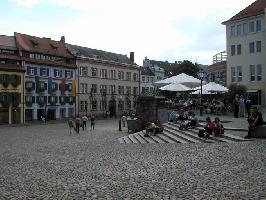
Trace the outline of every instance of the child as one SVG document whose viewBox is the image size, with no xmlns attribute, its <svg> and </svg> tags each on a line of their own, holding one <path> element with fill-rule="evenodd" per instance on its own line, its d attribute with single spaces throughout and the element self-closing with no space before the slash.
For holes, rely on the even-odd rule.
<svg viewBox="0 0 266 200">
<path fill-rule="evenodd" d="M 214 132 L 214 137 L 219 136 L 222 134 L 224 134 L 224 130 L 223 125 L 219 118 L 217 117 L 216 117 L 213 123 L 214 125 L 213 134 Z"/>
</svg>

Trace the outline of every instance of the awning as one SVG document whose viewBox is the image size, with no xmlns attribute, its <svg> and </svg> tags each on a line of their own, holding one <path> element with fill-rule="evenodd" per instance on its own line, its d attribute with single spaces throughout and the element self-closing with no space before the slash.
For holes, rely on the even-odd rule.
<svg viewBox="0 0 266 200">
<path fill-rule="evenodd" d="M 250 89 L 246 91 L 248 92 L 246 93 L 256 93 L 260 91 L 261 90 L 255 89 Z"/>
</svg>

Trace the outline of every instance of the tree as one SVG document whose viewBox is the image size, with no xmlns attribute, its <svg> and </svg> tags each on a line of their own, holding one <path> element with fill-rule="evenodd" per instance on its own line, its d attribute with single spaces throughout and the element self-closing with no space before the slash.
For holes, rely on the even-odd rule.
<svg viewBox="0 0 266 200">
<path fill-rule="evenodd" d="M 228 87 L 229 91 L 228 94 L 228 98 L 229 102 L 233 102 L 233 98 L 234 99 L 236 94 L 243 95 L 245 95 L 247 90 L 247 87 L 245 85 L 232 84 Z"/>
<path fill-rule="evenodd" d="M 176 66 L 172 71 L 172 75 L 174 76 L 177 75 L 181 73 L 184 73 L 188 75 L 196 77 L 197 75 L 198 70 L 199 72 L 199 67 L 198 69 L 197 64 L 193 64 L 193 63 L 187 60 L 185 60 L 181 62 L 178 62 L 177 68 Z"/>
</svg>

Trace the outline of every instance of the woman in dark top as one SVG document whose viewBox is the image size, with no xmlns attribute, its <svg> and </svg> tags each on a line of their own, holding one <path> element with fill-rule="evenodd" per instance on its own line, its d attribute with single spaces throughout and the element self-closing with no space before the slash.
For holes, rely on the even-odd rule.
<svg viewBox="0 0 266 200">
<path fill-rule="evenodd" d="M 258 111 L 257 107 L 255 107 L 251 110 L 253 110 L 252 113 L 248 119 L 249 126 L 248 135 L 244 138 L 251 138 L 251 134 L 255 127 L 259 126 L 263 124 L 263 120 L 261 112 Z"/>
</svg>

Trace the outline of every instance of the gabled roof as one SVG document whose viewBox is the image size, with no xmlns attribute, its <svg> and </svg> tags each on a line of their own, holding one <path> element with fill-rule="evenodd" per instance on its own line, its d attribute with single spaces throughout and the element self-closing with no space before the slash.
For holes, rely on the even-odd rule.
<svg viewBox="0 0 266 200">
<path fill-rule="evenodd" d="M 152 70 L 148 67 L 140 67 L 141 73 L 141 75 L 154 76 L 156 75 L 151 71 Z"/>
<path fill-rule="evenodd" d="M 19 33 L 15 33 L 15 36 L 18 48 L 25 51 L 43 54 L 61 57 L 69 58 L 73 58 L 73 57 L 67 50 L 62 42 L 52 40 L 48 38 L 42 38 Z"/>
<path fill-rule="evenodd" d="M 223 24 L 227 23 L 228 22 L 237 20 L 249 17 L 254 16 L 261 14 L 263 14 L 266 7 L 266 0 L 257 0 L 250 5 L 244 9 L 234 16 L 228 20 L 222 23 Z"/>
<path fill-rule="evenodd" d="M 0 35 L 0 47 L 1 49 L 5 49 L 16 50 L 16 45 L 14 36 L 10 36 Z"/>
<path fill-rule="evenodd" d="M 69 51 L 75 56 L 79 57 L 83 57 L 95 59 L 102 60 L 118 62 L 126 64 L 133 64 L 129 58 L 125 55 L 113 53 L 95 49 L 88 48 L 70 44 L 65 44 Z"/>
</svg>

